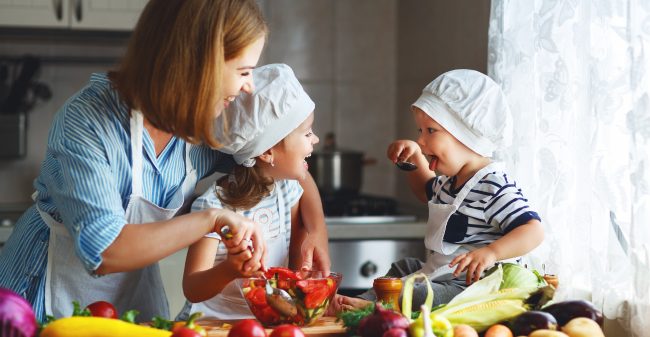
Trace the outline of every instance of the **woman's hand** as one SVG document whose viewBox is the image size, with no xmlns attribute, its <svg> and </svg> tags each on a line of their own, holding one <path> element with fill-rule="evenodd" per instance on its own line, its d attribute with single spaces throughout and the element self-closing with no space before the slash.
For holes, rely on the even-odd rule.
<svg viewBox="0 0 650 337">
<path fill-rule="evenodd" d="M 388 159 L 395 163 L 399 161 L 414 161 L 410 158 L 414 155 L 421 155 L 421 151 L 419 145 L 415 142 L 411 140 L 396 140 L 388 146 L 387 153 Z"/>
<path fill-rule="evenodd" d="M 244 264 L 243 270 L 247 272 L 251 272 L 261 268 L 263 269 L 263 263 L 266 257 L 266 249 L 262 231 L 253 221 L 241 215 L 231 211 L 221 209 L 216 211 L 213 231 L 221 235 L 224 243 L 228 248 L 243 247 L 250 248 L 252 255 Z M 227 236 L 223 231 L 224 226 L 228 226 L 229 231 Z"/>
</svg>

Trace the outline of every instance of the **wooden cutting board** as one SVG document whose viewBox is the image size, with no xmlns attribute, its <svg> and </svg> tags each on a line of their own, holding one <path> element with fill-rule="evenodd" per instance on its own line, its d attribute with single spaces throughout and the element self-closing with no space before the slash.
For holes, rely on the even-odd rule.
<svg viewBox="0 0 650 337">
<path fill-rule="evenodd" d="M 346 336 L 346 331 L 342 324 L 335 322 L 336 318 L 334 317 L 320 317 L 313 325 L 306 327 L 300 327 L 306 336 L 311 337 L 341 337 Z M 237 321 L 207 320 L 200 320 L 196 322 L 206 329 L 208 337 L 227 337 L 230 327 Z M 271 333 L 272 329 L 266 329 L 268 335 Z"/>
</svg>

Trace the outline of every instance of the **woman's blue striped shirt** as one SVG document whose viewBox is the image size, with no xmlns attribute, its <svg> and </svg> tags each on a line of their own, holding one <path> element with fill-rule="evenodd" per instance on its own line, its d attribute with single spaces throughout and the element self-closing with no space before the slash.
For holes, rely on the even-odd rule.
<svg viewBox="0 0 650 337">
<path fill-rule="evenodd" d="M 36 202 L 41 209 L 63 223 L 75 238 L 75 252 L 90 273 L 101 264 L 101 254 L 115 239 L 125 224 L 125 210 L 129 201 L 132 179 L 129 110 L 112 86 L 106 74 L 93 74 L 88 85 L 71 97 L 57 113 L 50 130 L 45 158 L 39 175 L 33 184 L 38 194 Z M 36 207 L 32 205 L 17 222 L 14 231 L 0 254 L 0 286 L 11 289 L 23 296 L 32 304 L 39 319 L 44 319 L 45 277 L 49 229 L 38 214 Z M 160 155 L 156 157 L 153 141 L 146 132 L 143 136 L 143 196 L 160 207 L 165 207 L 183 181 L 185 174 L 185 141 L 174 136 Z M 197 172 L 199 179 L 218 171 L 228 171 L 234 163 L 231 157 L 204 146 L 191 146 L 190 159 Z"/>
</svg>

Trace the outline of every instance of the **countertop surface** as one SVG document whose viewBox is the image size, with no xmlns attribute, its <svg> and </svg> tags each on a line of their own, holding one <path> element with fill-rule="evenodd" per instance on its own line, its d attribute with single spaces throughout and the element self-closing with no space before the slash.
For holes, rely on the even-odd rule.
<svg viewBox="0 0 650 337">
<path fill-rule="evenodd" d="M 347 223 L 343 222 L 326 220 L 330 240 L 359 240 L 364 239 L 371 240 L 394 239 L 423 239 L 426 232 L 426 222 L 422 220 L 400 221 L 381 223 Z"/>
</svg>

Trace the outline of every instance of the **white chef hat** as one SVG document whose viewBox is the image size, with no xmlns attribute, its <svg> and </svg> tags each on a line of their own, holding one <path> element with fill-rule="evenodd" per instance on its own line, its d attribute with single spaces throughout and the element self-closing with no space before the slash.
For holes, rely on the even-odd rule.
<svg viewBox="0 0 650 337">
<path fill-rule="evenodd" d="M 274 146 L 301 124 L 314 110 L 315 104 L 305 92 L 289 66 L 284 64 L 269 64 L 253 70 L 253 78 L 255 89 L 253 94 L 241 93 L 216 120 L 215 130 L 217 139 L 225 145 L 218 150 L 233 155 L 234 159 L 238 164 L 251 168 L 255 163 L 255 158 Z"/>
<path fill-rule="evenodd" d="M 512 133 L 512 118 L 506 98 L 498 84 L 481 72 L 465 69 L 457 69 L 445 73 L 436 78 L 424 88 L 422 94 L 412 105 L 422 110 L 443 127 L 462 143 L 475 152 L 485 157 L 492 157 L 495 151 L 510 144 Z"/>
</svg>

